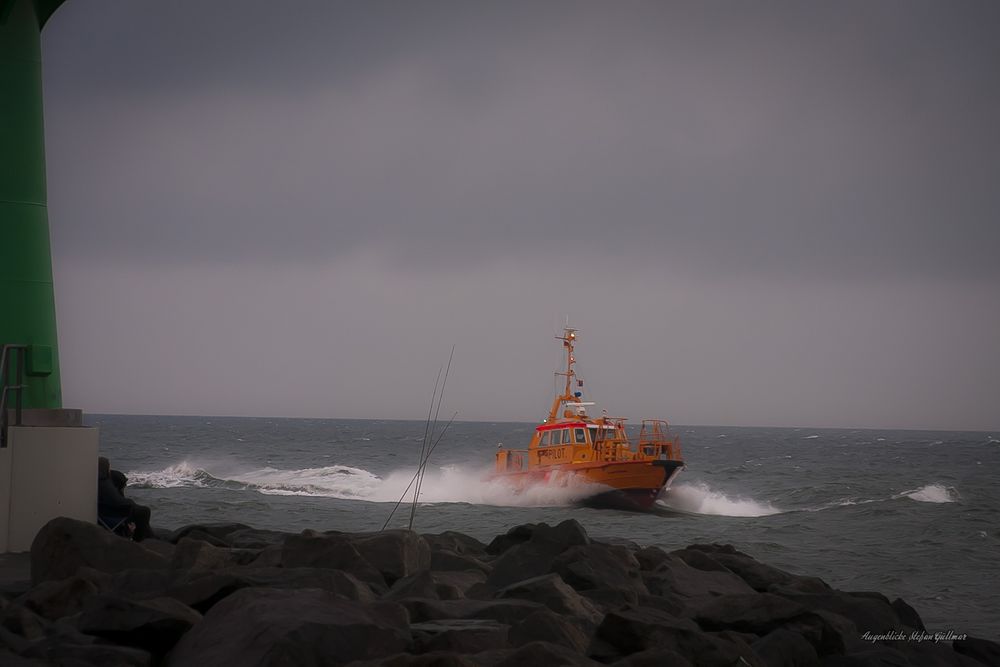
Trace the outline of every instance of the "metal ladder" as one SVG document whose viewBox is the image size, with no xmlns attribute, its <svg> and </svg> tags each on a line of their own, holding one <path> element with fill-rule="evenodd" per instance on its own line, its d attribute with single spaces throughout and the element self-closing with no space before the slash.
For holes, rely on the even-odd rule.
<svg viewBox="0 0 1000 667">
<path fill-rule="evenodd" d="M 28 386 L 23 383 L 25 356 L 28 346 L 24 344 L 4 344 L 0 353 L 0 448 L 5 448 L 7 444 L 8 414 L 8 403 L 10 394 L 14 394 L 15 417 L 13 425 L 18 426 L 22 424 L 22 398 L 23 390 Z M 12 357 L 16 357 L 15 374 L 15 384 L 9 384 L 9 367 Z"/>
</svg>

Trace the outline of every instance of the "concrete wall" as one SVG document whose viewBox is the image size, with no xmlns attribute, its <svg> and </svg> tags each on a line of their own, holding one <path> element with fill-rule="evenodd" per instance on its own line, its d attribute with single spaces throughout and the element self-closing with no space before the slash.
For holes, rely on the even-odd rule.
<svg viewBox="0 0 1000 667">
<path fill-rule="evenodd" d="M 9 426 L 8 431 L 8 446 L 0 449 L 0 553 L 28 551 L 38 530 L 53 517 L 64 516 L 96 523 L 97 490 L 98 429 L 90 427 Z"/>
</svg>

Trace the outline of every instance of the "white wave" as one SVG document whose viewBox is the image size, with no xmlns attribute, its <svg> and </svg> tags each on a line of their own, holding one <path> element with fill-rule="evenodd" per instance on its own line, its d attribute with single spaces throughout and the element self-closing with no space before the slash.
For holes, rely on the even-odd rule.
<svg viewBox="0 0 1000 667">
<path fill-rule="evenodd" d="M 766 502 L 762 503 L 748 498 L 735 498 L 710 488 L 707 484 L 700 482 L 692 484 L 681 484 L 671 487 L 660 503 L 669 508 L 684 512 L 702 514 L 741 517 L 759 517 L 781 513 L 781 510 Z"/>
<path fill-rule="evenodd" d="M 812 435 L 804 436 L 803 439 L 816 439 L 820 437 L 819 435 L 814 434 Z"/>
<path fill-rule="evenodd" d="M 127 473 L 133 486 L 149 488 L 203 487 L 224 487 L 250 490 L 269 495 L 288 495 L 363 500 L 374 502 L 396 502 L 404 495 L 412 499 L 414 469 L 396 470 L 383 478 L 363 469 L 340 465 L 294 470 L 284 470 L 271 467 L 226 474 L 214 473 L 186 461 L 159 471 Z M 572 475 L 551 477 L 548 481 L 515 490 L 502 480 L 489 479 L 490 469 L 480 469 L 457 466 L 445 466 L 438 468 L 427 468 L 421 488 L 420 503 L 465 503 L 501 506 L 537 506 L 570 505 L 605 488 L 587 483 Z"/>
<path fill-rule="evenodd" d="M 948 503 L 955 502 L 960 499 L 959 493 L 954 487 L 946 486 L 939 484 L 928 484 L 918 489 L 905 491 L 892 497 L 896 498 L 907 497 L 913 500 L 921 502 L 938 503 Z"/>
<path fill-rule="evenodd" d="M 136 471 L 129 471 L 126 475 L 130 486 L 145 488 L 170 488 L 186 486 L 205 486 L 204 481 L 205 471 L 186 461 L 159 471 L 148 472 Z"/>
</svg>

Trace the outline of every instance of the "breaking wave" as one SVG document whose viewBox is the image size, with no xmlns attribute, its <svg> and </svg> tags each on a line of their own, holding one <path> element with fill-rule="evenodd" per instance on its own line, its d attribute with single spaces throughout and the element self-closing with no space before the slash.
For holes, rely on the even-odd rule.
<svg viewBox="0 0 1000 667">
<path fill-rule="evenodd" d="M 699 482 L 692 484 L 680 484 L 672 487 L 658 503 L 667 508 L 687 513 L 741 517 L 761 517 L 783 512 L 769 503 L 746 498 L 733 497 L 712 489 L 707 484 Z"/>
<path fill-rule="evenodd" d="M 919 488 L 897 494 L 892 498 L 899 498 L 906 497 L 919 502 L 936 503 L 949 503 L 958 501 L 962 498 L 954 487 L 946 486 L 939 484 L 929 484 Z"/>
<path fill-rule="evenodd" d="M 269 467 L 238 472 L 212 474 L 206 469 L 186 461 L 159 471 L 148 472 L 134 471 L 128 473 L 130 486 L 141 488 L 218 488 L 253 491 L 264 494 L 320 497 L 378 502 L 396 502 L 404 494 L 415 473 L 414 469 L 397 470 L 381 477 L 363 469 L 340 465 L 293 470 L 285 470 Z M 582 482 L 572 476 L 515 491 L 502 481 L 488 479 L 489 469 L 477 469 L 459 466 L 427 468 L 419 500 L 425 503 L 464 503 L 500 506 L 569 506 L 605 488 Z M 412 487 L 406 494 L 412 498 Z"/>
</svg>

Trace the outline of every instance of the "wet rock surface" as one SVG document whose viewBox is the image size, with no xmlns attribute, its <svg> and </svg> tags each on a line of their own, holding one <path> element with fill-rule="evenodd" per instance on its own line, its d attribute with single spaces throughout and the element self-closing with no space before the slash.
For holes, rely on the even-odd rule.
<svg viewBox="0 0 1000 667">
<path fill-rule="evenodd" d="M 833 589 L 820 579 L 782 571 L 728 545 L 643 545 L 595 540 L 575 521 L 517 526 L 486 544 L 457 532 L 427 535 L 401 530 L 359 534 L 307 531 L 297 534 L 258 530 L 242 524 L 202 524 L 184 527 L 160 540 L 132 543 L 87 523 L 59 517 L 43 527 L 31 551 L 32 588 L 0 593 L 0 665 L 216 665 L 482 665 L 486 666 L 641 665 L 787 667 L 1000 665 L 1000 644 L 984 639 L 932 632 L 909 603 L 874 592 L 849 592 Z"/>
</svg>

